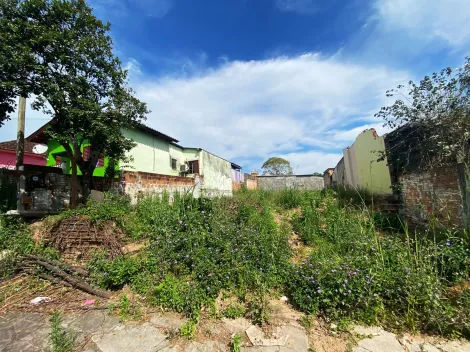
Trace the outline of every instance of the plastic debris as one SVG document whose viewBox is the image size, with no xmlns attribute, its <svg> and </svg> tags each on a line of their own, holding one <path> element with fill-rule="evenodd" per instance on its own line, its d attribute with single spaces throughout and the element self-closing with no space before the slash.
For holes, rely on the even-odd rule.
<svg viewBox="0 0 470 352">
<path fill-rule="evenodd" d="M 91 300 L 87 300 L 82 304 L 87 305 L 92 305 L 96 302 L 95 301 L 94 299 L 89 299 Z"/>
<path fill-rule="evenodd" d="M 281 301 L 286 302 L 288 301 L 288 298 L 286 296 L 282 296 L 281 299 Z"/>
<path fill-rule="evenodd" d="M 53 300 L 49 297 L 36 297 L 30 301 L 30 304 L 37 305 L 43 303 L 47 303 L 52 301 Z"/>
</svg>

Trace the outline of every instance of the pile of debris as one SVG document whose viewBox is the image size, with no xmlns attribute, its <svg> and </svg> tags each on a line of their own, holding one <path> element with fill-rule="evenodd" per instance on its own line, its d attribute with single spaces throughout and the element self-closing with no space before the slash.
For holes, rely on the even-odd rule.
<svg viewBox="0 0 470 352">
<path fill-rule="evenodd" d="M 48 246 L 56 249 L 60 254 L 63 261 L 70 263 L 82 263 L 91 259 L 96 251 L 105 251 L 111 259 L 124 253 L 122 251 L 124 235 L 123 230 L 112 221 L 106 221 L 100 225 L 93 222 L 86 216 L 76 216 L 74 217 L 60 220 L 49 229 L 44 235 L 43 241 Z"/>
</svg>

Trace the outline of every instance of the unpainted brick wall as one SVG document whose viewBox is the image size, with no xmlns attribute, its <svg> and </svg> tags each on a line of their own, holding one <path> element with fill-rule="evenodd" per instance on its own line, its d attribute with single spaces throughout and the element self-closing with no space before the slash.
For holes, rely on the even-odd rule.
<svg viewBox="0 0 470 352">
<path fill-rule="evenodd" d="M 466 182 L 464 167 L 461 163 L 449 166 L 443 167 L 427 171 L 419 171 L 399 176 L 399 181 L 401 185 L 402 207 L 403 213 L 409 224 L 413 227 L 428 227 L 433 219 L 438 219 L 442 225 L 461 229 L 465 227 L 467 222 L 466 217 L 470 214 L 466 214 L 468 198 L 466 194 Z"/>
<path fill-rule="evenodd" d="M 172 197 L 176 193 L 182 193 L 194 191 L 197 185 L 195 178 L 164 175 L 151 173 L 126 171 L 121 178 L 121 183 L 123 186 L 124 193 L 128 194 L 135 203 L 139 196 L 150 195 L 155 194 L 160 195 L 166 192 Z"/>
</svg>

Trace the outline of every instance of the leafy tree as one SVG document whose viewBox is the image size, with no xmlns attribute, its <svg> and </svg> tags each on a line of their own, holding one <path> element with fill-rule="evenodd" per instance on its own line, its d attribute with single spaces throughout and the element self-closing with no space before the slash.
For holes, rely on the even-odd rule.
<svg viewBox="0 0 470 352">
<path fill-rule="evenodd" d="M 313 175 L 314 176 L 323 177 L 323 173 L 318 172 L 314 172 Z"/>
<path fill-rule="evenodd" d="M 8 57 L 18 57 L 13 61 L 18 68 L 3 64 L 0 68 L 6 81 L 0 87 L 4 87 L 6 98 L 0 102 L 7 107 L 7 111 L 11 111 L 10 88 L 16 95 L 35 96 L 32 107 L 50 115 L 53 119 L 46 133 L 60 142 L 65 149 L 71 161 L 72 171 L 72 206 L 76 203 L 77 187 L 77 166 L 83 172 L 83 196 L 88 196 L 94 170 L 99 157 L 104 154 L 116 161 L 122 159 L 127 151 L 133 147 L 133 142 L 122 135 L 121 128 L 134 126 L 144 119 L 147 112 L 146 105 L 135 98 L 133 91 L 127 87 L 127 72 L 121 68 L 121 63 L 112 53 L 112 41 L 107 33 L 110 28 L 109 23 L 104 24 L 93 15 L 91 9 L 84 0 L 6 0 L 0 4 L 0 63 Z M 84 160 L 81 149 L 84 143 L 90 143 L 90 159 Z"/>
<path fill-rule="evenodd" d="M 263 174 L 263 175 L 272 176 L 287 175 L 291 175 L 293 174 L 292 169 L 290 162 L 282 158 L 278 157 L 272 157 L 265 161 L 262 166 Z"/>
<path fill-rule="evenodd" d="M 394 89 L 387 91 L 387 96 L 397 98 L 392 105 L 383 108 L 375 115 L 384 119 L 387 125 L 393 128 L 407 126 L 413 133 L 413 143 L 407 143 L 407 147 L 416 149 L 420 152 L 422 167 L 430 167 L 442 165 L 451 162 L 468 162 L 470 134 L 470 99 L 469 95 L 470 81 L 470 58 L 467 58 L 465 64 L 454 72 L 449 68 L 425 77 L 419 84 L 410 81 L 407 87 L 401 85 Z"/>
</svg>

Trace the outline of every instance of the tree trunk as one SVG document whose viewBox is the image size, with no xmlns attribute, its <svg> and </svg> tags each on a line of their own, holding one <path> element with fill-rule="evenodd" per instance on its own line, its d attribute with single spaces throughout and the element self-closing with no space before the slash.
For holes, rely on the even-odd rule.
<svg viewBox="0 0 470 352">
<path fill-rule="evenodd" d="M 77 173 L 77 163 L 75 158 L 71 158 L 72 175 L 71 176 L 71 200 L 70 207 L 71 209 L 75 209 L 77 205 L 78 201 L 78 194 Z"/>
<path fill-rule="evenodd" d="M 86 202 L 91 192 L 92 180 L 93 170 L 91 173 L 90 170 L 86 168 L 82 170 L 82 193 L 84 201 Z"/>
</svg>

